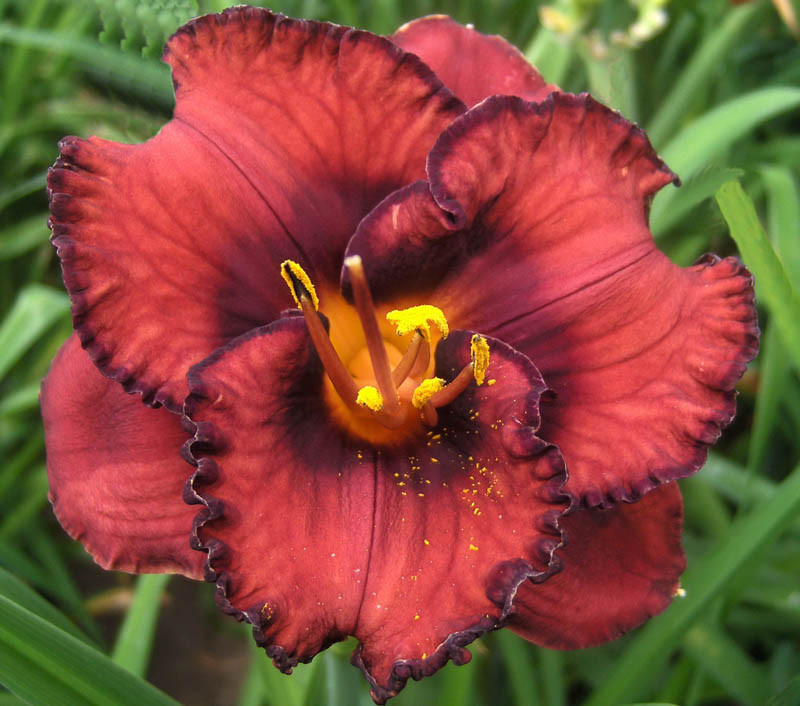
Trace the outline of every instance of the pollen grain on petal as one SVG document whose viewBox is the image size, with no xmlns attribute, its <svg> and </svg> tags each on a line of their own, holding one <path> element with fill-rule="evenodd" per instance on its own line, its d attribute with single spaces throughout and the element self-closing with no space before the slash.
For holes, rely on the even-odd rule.
<svg viewBox="0 0 800 706">
<path fill-rule="evenodd" d="M 365 386 L 360 389 L 356 400 L 357 404 L 366 407 L 375 412 L 379 411 L 384 407 L 383 399 L 379 391 L 374 386 Z"/>
<path fill-rule="evenodd" d="M 432 305 L 420 305 L 401 310 L 393 310 L 386 314 L 387 321 L 396 327 L 397 335 L 402 336 L 418 330 L 426 340 L 430 341 L 430 324 L 434 324 L 440 331 L 442 338 L 446 338 L 449 333 L 449 326 L 446 318 L 442 310 Z"/>
<path fill-rule="evenodd" d="M 474 370 L 474 377 L 477 385 L 480 386 L 484 383 L 485 375 L 489 365 L 490 359 L 490 354 L 488 342 L 482 335 L 474 334 L 471 340 L 471 353 Z"/>
<path fill-rule="evenodd" d="M 436 377 L 423 380 L 414 391 L 412 397 L 412 403 L 415 408 L 420 409 L 428 402 L 433 395 L 444 387 L 445 381 L 441 378 Z"/>
<path fill-rule="evenodd" d="M 281 265 L 281 274 L 284 280 L 287 284 L 298 307 L 301 307 L 300 299 L 303 294 L 307 294 L 314 305 L 315 310 L 319 310 L 319 300 L 314 287 L 309 277 L 302 267 L 297 263 L 291 260 L 286 260 Z"/>
</svg>

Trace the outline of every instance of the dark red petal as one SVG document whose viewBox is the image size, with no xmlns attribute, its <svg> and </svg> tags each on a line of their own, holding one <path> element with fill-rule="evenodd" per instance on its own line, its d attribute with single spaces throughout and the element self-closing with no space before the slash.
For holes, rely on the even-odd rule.
<svg viewBox="0 0 800 706">
<path fill-rule="evenodd" d="M 515 95 L 531 101 L 542 101 L 551 92 L 559 89 L 554 85 L 548 85 L 538 72 L 529 64 L 518 49 L 499 36 L 489 36 L 476 31 L 472 26 L 464 26 L 443 15 L 435 15 L 415 20 L 401 27 L 391 38 L 393 42 L 406 50 L 419 56 L 455 94 L 469 106 L 475 105 L 492 94 Z"/>
<path fill-rule="evenodd" d="M 499 342 L 491 340 L 492 361 L 487 376 L 496 382 L 468 389 L 454 404 L 440 410 L 440 424 L 429 433 L 423 425 L 395 445 L 378 446 L 348 435 L 332 422 L 324 397 L 319 361 L 309 343 L 303 319 L 283 319 L 242 337 L 191 370 L 186 415 L 197 431 L 188 449 L 199 467 L 191 485 L 195 498 L 207 505 L 196 521 L 197 542 L 209 550 L 209 576 L 217 582 L 222 608 L 253 623 L 256 638 L 284 671 L 351 633 L 362 642 L 353 660 L 363 668 L 379 703 L 400 690 L 409 678 L 433 673 L 450 659 L 462 663 L 470 658 L 464 646 L 502 620 L 510 609 L 515 586 L 531 575 L 541 581 L 553 568 L 552 554 L 560 541 L 558 519 L 566 507 L 563 463 L 556 449 L 537 438 L 539 397 L 545 386 L 530 360 Z M 437 349 L 437 373 L 449 379 L 469 361 L 469 332 L 453 332 Z"/>
<path fill-rule="evenodd" d="M 107 569 L 146 573 L 176 572 L 198 579 L 203 577 L 204 554 L 190 548 L 192 520 L 196 512 L 182 502 L 182 491 L 190 469 L 180 456 L 181 444 L 186 436 L 178 416 L 165 410 L 145 408 L 138 399 L 125 394 L 116 384 L 99 375 L 74 334 L 59 351 L 41 388 L 41 405 L 45 431 L 51 503 L 60 522 L 70 536 L 81 541 L 98 564 Z"/>
<path fill-rule="evenodd" d="M 471 659 L 464 646 L 500 623 L 510 611 L 517 586 L 529 576 L 541 582 L 555 569 L 553 552 L 560 544 L 559 516 L 567 508 L 560 490 L 564 480 L 562 459 L 554 448 L 538 437 L 540 395 L 547 389 L 535 367 L 526 357 L 497 340 L 489 338 L 491 361 L 484 386 L 471 385 L 454 403 L 439 410 L 439 423 L 419 444 L 395 451 L 385 450 L 378 455 L 379 478 L 370 571 L 356 633 L 362 644 L 353 659 L 364 671 L 379 703 L 401 690 L 409 676 L 418 679 L 431 674 L 451 659 L 458 665 Z M 436 375 L 450 381 L 470 360 L 470 332 L 455 331 L 436 348 Z"/>
<path fill-rule="evenodd" d="M 514 98 L 491 98 L 459 119 L 443 134 L 429 157 L 429 184 L 420 181 L 389 196 L 362 222 L 347 251 L 362 256 L 376 301 L 386 301 L 418 291 L 445 311 L 452 325 L 486 331 L 522 351 L 535 363 L 557 396 L 543 408 L 542 436 L 560 447 L 570 472 L 567 488 L 579 502 L 594 506 L 635 499 L 659 483 L 690 474 L 703 463 L 707 449 L 734 414 L 733 386 L 758 348 L 751 277 L 737 261 L 709 258 L 689 269 L 676 268 L 655 247 L 646 222 L 650 196 L 675 177 L 657 157 L 642 132 L 590 98 L 554 92 L 543 104 L 531 105 Z"/>
<path fill-rule="evenodd" d="M 573 649 L 594 646 L 616 638 L 664 610 L 671 602 L 679 588 L 679 578 L 686 565 L 681 545 L 682 503 L 678 484 L 670 483 L 657 489 L 635 504 L 620 504 L 611 509 L 580 510 L 562 519 L 567 545 L 558 551 L 563 564 L 563 570 L 542 584 L 525 583 L 518 592 L 515 603 L 516 612 L 508 624 L 512 630 L 537 644 L 557 649 Z"/>
<path fill-rule="evenodd" d="M 417 57 L 404 53 L 384 38 L 330 24 L 292 20 L 260 9 L 240 7 L 194 20 L 176 33 L 167 46 L 164 59 L 172 65 L 177 101 L 174 117 L 155 137 L 142 145 L 125 145 L 97 139 L 66 138 L 49 178 L 53 230 L 79 336 L 103 372 L 153 400 L 177 410 L 186 393 L 185 370 L 231 338 L 275 318 L 292 300 L 280 278 L 279 263 L 287 257 L 299 261 L 321 288 L 335 286 L 345 245 L 361 218 L 387 193 L 424 174 L 424 160 L 437 135 L 464 108 Z"/>
</svg>

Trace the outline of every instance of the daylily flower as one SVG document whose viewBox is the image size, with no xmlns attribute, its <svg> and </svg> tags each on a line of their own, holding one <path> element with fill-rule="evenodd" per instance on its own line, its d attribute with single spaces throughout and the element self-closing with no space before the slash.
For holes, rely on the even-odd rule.
<svg viewBox="0 0 800 706">
<path fill-rule="evenodd" d="M 611 640 L 665 608 L 679 589 L 682 498 L 673 480 L 695 472 L 734 411 L 734 385 L 758 346 L 751 277 L 736 260 L 708 256 L 686 270 L 673 265 L 657 250 L 647 227 L 648 203 L 658 189 L 677 180 L 639 129 L 586 95 L 568 95 L 547 84 L 512 46 L 439 16 L 412 22 L 389 39 L 331 24 L 290 20 L 261 9 L 239 8 L 191 21 L 170 40 L 164 58 L 172 67 L 177 99 L 173 120 L 141 146 L 66 137 L 49 178 L 53 235 L 72 302 L 76 333 L 61 350 L 41 390 L 53 504 L 60 521 L 104 567 L 133 571 L 173 571 L 215 582 L 221 609 L 253 624 L 256 639 L 284 672 L 349 634 L 361 642 L 354 655 L 379 703 L 447 662 L 467 662 L 466 644 L 503 624 L 540 645 L 571 649 Z"/>
</svg>

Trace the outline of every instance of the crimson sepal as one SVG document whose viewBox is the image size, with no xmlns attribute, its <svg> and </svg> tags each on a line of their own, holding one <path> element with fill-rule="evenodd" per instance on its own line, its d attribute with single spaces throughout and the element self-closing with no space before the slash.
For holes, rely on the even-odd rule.
<svg viewBox="0 0 800 706">
<path fill-rule="evenodd" d="M 47 448 L 47 467 L 50 484 L 49 499 L 62 526 L 75 539 L 79 540 L 102 568 L 141 573 L 180 573 L 193 578 L 202 578 L 205 555 L 190 548 L 189 538 L 195 512 L 181 501 L 182 490 L 190 470 L 180 456 L 181 445 L 185 439 L 180 417 L 164 409 L 149 409 L 99 373 L 81 346 L 75 334 L 60 349 L 41 387 L 41 405 Z"/>
<path fill-rule="evenodd" d="M 280 263 L 287 258 L 300 262 L 321 289 L 335 287 L 344 248 L 362 217 L 389 192 L 424 175 L 424 158 L 437 136 L 465 108 L 416 56 L 405 53 L 385 38 L 331 24 L 294 20 L 257 8 L 240 7 L 194 20 L 176 32 L 164 50 L 176 87 L 175 117 L 145 144 L 126 145 L 98 139 L 65 138 L 48 179 L 53 237 L 71 298 L 75 329 L 101 371 L 152 402 L 178 410 L 186 394 L 185 371 L 231 338 L 276 318 L 285 304 L 285 291 L 278 280 Z"/>
<path fill-rule="evenodd" d="M 615 639 L 666 609 L 678 592 L 680 576 L 686 565 L 681 545 L 682 503 L 680 491 L 676 483 L 667 483 L 634 504 L 621 503 L 610 509 L 582 509 L 561 519 L 567 545 L 558 551 L 563 565 L 563 570 L 542 584 L 525 583 L 519 589 L 509 627 L 527 639 L 546 647 L 561 649 L 574 649 L 594 646 Z"/>
<path fill-rule="evenodd" d="M 391 38 L 395 44 L 419 56 L 429 66 L 451 91 L 470 107 L 492 95 L 515 95 L 530 101 L 541 101 L 551 92 L 559 89 L 554 85 L 548 85 L 539 73 L 526 60 L 519 50 L 498 35 L 491 36 L 480 33 L 471 26 L 464 26 L 444 15 L 433 15 L 412 21 L 401 27 Z"/>
<path fill-rule="evenodd" d="M 570 472 L 567 490 L 578 503 L 595 507 L 638 498 L 657 485 L 694 472 L 734 412 L 733 386 L 757 351 L 758 333 L 750 274 L 734 259 L 707 257 L 690 269 L 675 267 L 656 248 L 647 225 L 648 204 L 656 190 L 677 179 L 652 150 L 644 132 L 589 97 L 554 92 L 540 105 L 510 97 L 491 97 L 454 122 L 437 142 L 428 159 L 428 178 L 390 194 L 360 225 L 347 250 L 362 257 L 376 302 L 388 302 L 414 293 L 442 307 L 454 327 L 474 328 L 503 340 L 532 359 L 555 394 L 543 406 L 542 436 L 561 449 Z"/>
<path fill-rule="evenodd" d="M 464 647 L 481 634 L 498 626 L 511 611 L 516 586 L 530 577 L 541 582 L 557 567 L 553 554 L 561 542 L 558 520 L 568 504 L 560 489 L 566 477 L 558 450 L 538 438 L 538 403 L 545 386 L 536 368 L 521 354 L 490 338 L 491 358 L 485 386 L 472 385 L 454 403 L 439 410 L 439 425 L 430 431 L 422 423 L 392 443 L 374 444 L 344 431 L 331 416 L 321 368 L 302 319 L 293 316 L 243 336 L 192 369 L 185 416 L 196 432 L 185 449 L 198 467 L 187 494 L 204 505 L 195 522 L 195 543 L 209 552 L 208 577 L 217 582 L 219 602 L 225 610 L 253 624 L 256 639 L 284 672 L 351 633 L 362 643 L 353 657 L 371 684 L 373 697 L 379 704 L 398 692 L 408 679 L 432 674 L 450 659 L 461 664 L 470 658 Z M 436 348 L 436 374 L 450 380 L 469 361 L 471 332 L 455 331 Z"/>
</svg>

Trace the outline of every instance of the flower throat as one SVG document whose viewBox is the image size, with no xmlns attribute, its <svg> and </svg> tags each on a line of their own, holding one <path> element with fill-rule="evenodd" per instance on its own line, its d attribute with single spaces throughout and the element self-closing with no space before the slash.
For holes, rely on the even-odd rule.
<svg viewBox="0 0 800 706">
<path fill-rule="evenodd" d="M 309 334 L 326 374 L 336 393 L 351 415 L 357 429 L 359 420 L 377 422 L 384 430 L 399 430 L 421 418 L 430 428 L 438 424 L 437 409 L 452 403 L 473 381 L 482 386 L 489 363 L 489 347 L 485 338 L 476 334 L 471 339 L 471 360 L 450 383 L 437 377 L 426 377 L 431 362 L 432 326 L 437 328 L 442 339 L 448 337 L 449 327 L 443 312 L 435 306 L 423 305 L 389 312 L 385 317 L 394 327 L 399 337 L 410 336 L 405 352 L 392 364 L 388 350 L 398 351 L 382 337 L 375 308 L 360 256 L 345 258 L 344 265 L 350 276 L 356 310 L 366 344 L 371 374 L 355 377 L 335 349 L 319 313 L 320 302 L 310 278 L 296 262 L 288 260 L 281 264 L 281 273 L 305 319 Z M 373 384 L 361 384 L 366 376 Z"/>
</svg>

